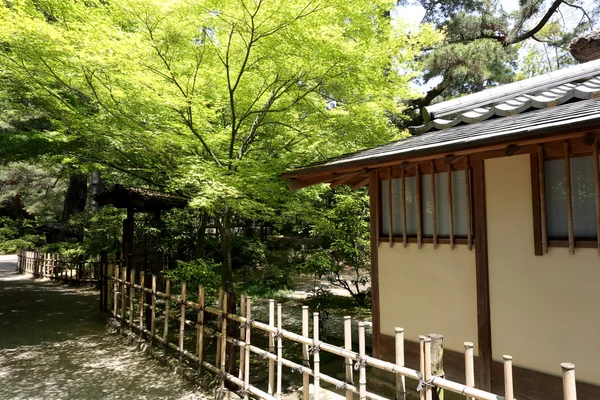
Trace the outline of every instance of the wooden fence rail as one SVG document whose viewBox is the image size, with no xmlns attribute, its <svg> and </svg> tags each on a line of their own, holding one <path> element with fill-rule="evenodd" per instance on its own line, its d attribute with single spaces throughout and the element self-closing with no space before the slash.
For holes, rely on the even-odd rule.
<svg viewBox="0 0 600 400">
<path fill-rule="evenodd" d="M 314 399 L 320 399 L 321 383 L 327 383 L 345 391 L 348 400 L 357 395 L 359 399 L 387 400 L 387 398 L 370 391 L 367 384 L 367 366 L 396 375 L 395 399 L 406 399 L 406 377 L 416 381 L 421 400 L 433 400 L 435 391 L 444 390 L 477 400 L 513 400 L 512 358 L 505 355 L 505 397 L 474 388 L 473 343 L 465 342 L 466 385 L 449 380 L 439 373 L 442 351 L 435 351 L 432 360 L 432 336 L 435 344 L 441 343 L 439 335 L 420 336 L 420 369 L 416 370 L 404 366 L 404 329 L 396 328 L 396 352 L 395 363 L 384 361 L 367 355 L 365 343 L 365 323 L 358 322 L 358 351 L 352 350 L 352 319 L 346 316 L 344 322 L 344 346 L 340 347 L 319 340 L 319 313 L 313 313 L 311 338 L 308 307 L 302 307 L 302 335 L 283 328 L 281 303 L 276 306 L 272 299 L 269 303 L 269 324 L 252 319 L 252 298 L 242 296 L 236 308 L 240 310 L 240 315 L 228 312 L 228 297 L 221 291 L 217 304 L 209 304 L 203 287 L 199 287 L 197 302 L 188 300 L 186 282 L 181 283 L 178 295 L 168 279 L 164 282 L 164 292 L 157 290 L 157 276 L 122 268 L 116 263 L 106 263 L 102 269 L 107 279 L 102 279 L 104 306 L 123 326 L 137 332 L 151 342 L 160 344 L 166 349 L 173 349 L 181 360 L 185 358 L 217 376 L 222 390 L 226 390 L 226 381 L 238 388 L 237 394 L 242 398 L 280 399 L 282 395 L 282 380 L 285 367 L 303 375 L 302 400 L 309 400 L 308 386 L 312 376 Z M 320 372 L 320 356 L 322 352 L 334 354 L 344 359 L 345 381 Z M 252 354 L 268 361 L 268 382 L 265 391 L 251 382 L 250 363 Z M 576 400 L 574 366 L 570 364 L 562 364 L 565 400 Z M 298 358 L 302 360 L 301 364 L 283 357 L 284 340 L 300 344 L 301 352 Z M 267 349 L 263 349 L 251 342 L 256 332 L 268 335 Z M 186 332 L 195 336 L 195 351 L 186 350 Z M 206 340 L 214 341 L 216 352 L 214 359 L 207 351 Z M 161 333 L 156 332 L 156 319 L 164 318 L 164 326 Z M 228 328 L 228 323 L 239 324 L 239 337 Z M 226 350 L 232 346 L 239 348 L 239 359 Z M 179 322 L 179 329 L 172 332 L 169 328 L 171 320 Z M 227 365 L 236 365 L 239 360 L 239 373 L 227 369 Z M 196 322 L 187 318 L 187 313 L 194 313 Z M 358 383 L 354 382 L 353 374 L 358 370 Z M 179 307 L 179 316 L 176 308 L 171 308 L 171 303 Z"/>
<path fill-rule="evenodd" d="M 29 273 L 37 277 L 43 277 L 59 281 L 63 281 L 77 283 L 92 283 L 99 281 L 101 273 L 101 261 L 99 257 L 89 256 L 90 257 L 81 256 L 74 260 L 70 260 L 56 253 L 44 253 L 39 251 L 25 250 L 19 250 L 18 257 L 17 268 L 20 273 Z"/>
</svg>

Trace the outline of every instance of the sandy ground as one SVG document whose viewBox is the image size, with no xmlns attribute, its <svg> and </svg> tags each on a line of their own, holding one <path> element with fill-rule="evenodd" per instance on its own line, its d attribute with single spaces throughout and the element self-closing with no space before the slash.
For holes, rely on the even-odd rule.
<svg viewBox="0 0 600 400">
<path fill-rule="evenodd" d="M 106 316 L 99 312 L 99 297 L 96 291 L 66 286 L 16 273 L 16 256 L 0 256 L 0 399 L 187 399 L 207 399 L 212 397 L 155 362 L 148 356 L 135 350 L 118 335 L 106 333 Z"/>
</svg>

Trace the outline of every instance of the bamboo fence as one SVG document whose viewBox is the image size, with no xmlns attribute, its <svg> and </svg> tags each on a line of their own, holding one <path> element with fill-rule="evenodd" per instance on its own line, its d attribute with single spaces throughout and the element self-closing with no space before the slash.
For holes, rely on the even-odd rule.
<svg viewBox="0 0 600 400">
<path fill-rule="evenodd" d="M 44 253 L 39 251 L 25 250 L 19 250 L 18 255 L 17 269 L 21 273 L 28 273 L 38 277 L 48 278 L 53 280 L 76 283 L 93 283 L 98 282 L 101 275 L 101 270 L 102 265 L 100 257 L 88 256 L 90 257 L 81 256 L 76 259 L 68 259 L 56 253 Z"/>
<path fill-rule="evenodd" d="M 365 322 L 358 322 L 358 352 L 352 348 L 352 318 L 344 318 L 344 346 L 341 347 L 319 340 L 319 313 L 313 313 L 311 338 L 308 306 L 302 306 L 302 335 L 282 328 L 282 305 L 269 300 L 269 323 L 260 322 L 252 317 L 252 298 L 242 296 L 236 307 L 240 315 L 228 312 L 228 295 L 221 290 L 217 304 L 207 300 L 205 289 L 199 286 L 196 303 L 189 300 L 185 281 L 180 284 L 179 293 L 174 293 L 170 280 L 163 281 L 164 292 L 157 290 L 157 276 L 120 267 L 115 263 L 109 263 L 103 270 L 107 279 L 102 279 L 104 293 L 113 293 L 104 297 L 103 306 L 125 327 L 137 332 L 152 343 L 162 345 L 166 351 L 171 348 L 181 360 L 187 359 L 198 367 L 216 374 L 221 390 L 228 391 L 227 387 L 238 387 L 236 393 L 242 398 L 281 399 L 283 374 L 289 371 L 302 374 L 302 400 L 309 400 L 309 385 L 312 379 L 314 399 L 319 399 L 323 393 L 322 382 L 346 392 L 346 400 L 354 399 L 357 394 L 359 399 L 388 400 L 388 398 L 370 391 L 367 382 L 367 367 L 395 374 L 395 399 L 407 400 L 406 377 L 418 382 L 417 389 L 421 400 L 433 400 L 436 391 L 442 390 L 465 396 L 467 400 L 513 400 L 512 357 L 504 356 L 505 392 L 502 396 L 475 388 L 473 343 L 465 342 L 466 385 L 449 380 L 441 374 L 442 356 L 440 335 L 420 336 L 420 369 L 416 370 L 404 366 L 404 329 L 395 329 L 395 362 L 389 362 L 366 355 Z M 320 359 L 323 351 L 344 358 L 345 380 L 341 380 L 320 371 Z M 266 388 L 251 380 L 250 363 L 253 354 L 268 362 L 268 381 Z M 576 400 L 574 366 L 570 364 L 562 364 L 565 400 Z M 301 364 L 285 358 L 283 353 L 284 340 L 297 343 L 301 350 Z M 268 335 L 266 350 L 252 343 L 252 339 L 256 333 Z M 212 355 L 206 352 L 210 349 L 204 344 L 211 340 L 216 350 Z M 239 326 L 239 334 L 232 335 L 228 325 Z M 163 329 L 160 333 L 156 326 L 159 315 L 163 320 Z M 195 350 L 191 351 L 190 334 L 195 336 Z M 178 321 L 178 331 L 171 331 L 172 321 Z M 239 357 L 226 349 L 239 348 Z M 358 383 L 352 377 L 358 371 Z M 237 364 L 237 373 L 230 369 Z M 187 318 L 192 313 L 194 321 Z"/>
</svg>

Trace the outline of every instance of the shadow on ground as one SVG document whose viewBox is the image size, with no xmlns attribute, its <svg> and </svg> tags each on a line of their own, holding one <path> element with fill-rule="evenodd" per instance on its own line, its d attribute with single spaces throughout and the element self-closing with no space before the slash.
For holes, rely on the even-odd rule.
<svg viewBox="0 0 600 400">
<path fill-rule="evenodd" d="M 127 344 L 120 336 L 108 334 L 105 328 L 106 318 L 99 310 L 99 297 L 97 292 L 89 288 L 70 287 L 16 273 L 16 256 L 0 256 L 0 399 L 208 399 L 208 395 Z"/>
</svg>

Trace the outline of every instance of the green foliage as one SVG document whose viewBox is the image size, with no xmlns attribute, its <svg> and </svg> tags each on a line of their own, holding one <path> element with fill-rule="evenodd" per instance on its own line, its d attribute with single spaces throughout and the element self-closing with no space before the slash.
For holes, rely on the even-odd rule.
<svg viewBox="0 0 600 400">
<path fill-rule="evenodd" d="M 34 249 L 38 248 L 45 242 L 44 238 L 38 235 L 32 234 L 32 221 L 21 219 L 14 220 L 8 217 L 0 217 L 0 254 L 15 254 L 18 250 L 27 249 Z"/>
<path fill-rule="evenodd" d="M 89 255 L 100 254 L 101 251 L 106 251 L 110 253 L 121 250 L 121 245 L 123 221 L 125 217 L 125 211 L 111 206 L 107 206 L 98 211 L 87 210 L 72 217 L 65 228 L 75 232 L 83 232 L 83 241 L 80 246 L 83 252 Z"/>
<path fill-rule="evenodd" d="M 54 253 L 58 254 L 62 256 L 68 260 L 76 260 L 80 257 L 89 255 L 91 253 L 87 253 L 85 248 L 79 242 L 71 241 L 64 241 L 59 243 L 50 243 L 41 248 L 41 252 L 46 253 Z"/>
<path fill-rule="evenodd" d="M 198 287 L 201 285 L 205 286 L 206 294 L 213 297 L 218 294 L 221 283 L 221 275 L 220 266 L 214 262 L 203 260 L 193 260 L 191 261 L 177 261 L 177 268 L 163 271 L 163 275 L 174 283 L 177 284 L 185 281 L 187 285 L 187 289 L 189 293 L 197 293 Z"/>
</svg>

